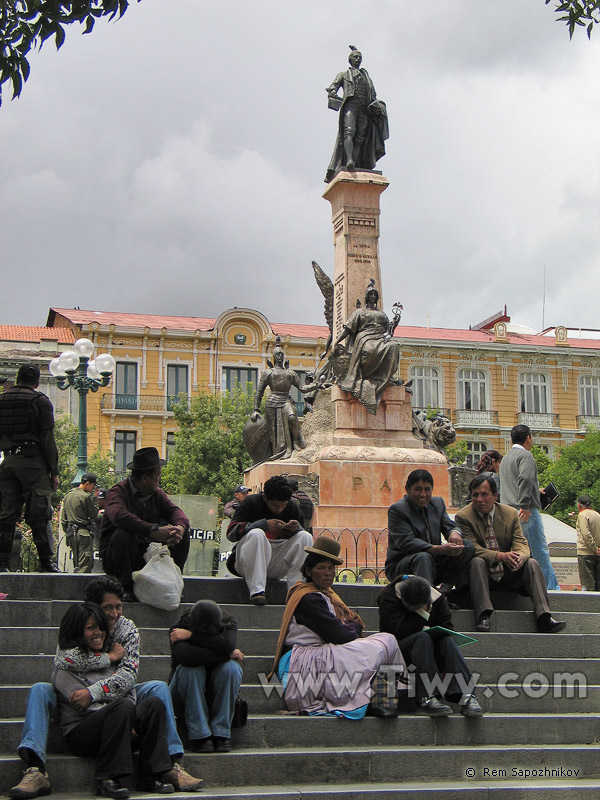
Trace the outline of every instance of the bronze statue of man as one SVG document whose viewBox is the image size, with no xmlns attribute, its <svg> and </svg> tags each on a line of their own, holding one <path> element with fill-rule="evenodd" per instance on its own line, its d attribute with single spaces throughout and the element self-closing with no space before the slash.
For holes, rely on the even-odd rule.
<svg viewBox="0 0 600 800">
<path fill-rule="evenodd" d="M 385 141 L 389 136 L 386 104 L 377 99 L 375 88 L 367 71 L 361 67 L 362 55 L 358 49 L 350 45 L 349 69 L 339 73 L 327 90 L 329 98 L 329 107 L 339 111 L 339 127 L 333 154 L 324 181 L 330 182 L 339 168 L 372 170 L 377 162 L 385 153 Z M 341 98 L 337 93 L 341 87 L 343 94 Z"/>
<path fill-rule="evenodd" d="M 265 420 L 268 426 L 270 442 L 270 459 L 289 458 L 294 450 L 304 449 L 305 445 L 299 421 L 296 414 L 295 405 L 290 395 L 291 386 L 300 387 L 300 380 L 297 374 L 284 363 L 284 352 L 280 345 L 280 340 L 277 336 L 275 347 L 273 351 L 273 365 L 269 364 L 269 368 L 261 374 L 255 397 L 254 409 L 251 415 L 251 420 L 254 424 L 260 420 L 260 404 L 267 385 L 271 392 L 266 402 L 265 413 Z"/>
</svg>

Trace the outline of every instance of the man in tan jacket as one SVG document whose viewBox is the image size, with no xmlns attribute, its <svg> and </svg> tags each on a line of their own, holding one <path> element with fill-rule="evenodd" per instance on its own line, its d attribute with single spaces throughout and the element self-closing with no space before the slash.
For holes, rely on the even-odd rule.
<svg viewBox="0 0 600 800">
<path fill-rule="evenodd" d="M 577 546 L 578 568 L 582 590 L 587 591 L 600 591 L 600 514 L 591 508 L 592 502 L 590 497 L 582 494 L 577 501 L 578 512 L 576 525 L 577 535 Z"/>
<path fill-rule="evenodd" d="M 529 546 L 522 531 L 517 510 L 497 502 L 496 484 L 484 476 L 478 476 L 470 483 L 472 502 L 456 514 L 456 522 L 462 531 L 463 537 L 474 542 L 475 556 L 469 566 L 469 586 L 475 613 L 477 632 L 490 632 L 490 618 L 494 610 L 489 591 L 525 591 L 532 599 L 538 632 L 555 633 L 565 628 L 565 623 L 555 621 L 551 615 L 544 577 L 536 560 L 530 558 Z"/>
</svg>

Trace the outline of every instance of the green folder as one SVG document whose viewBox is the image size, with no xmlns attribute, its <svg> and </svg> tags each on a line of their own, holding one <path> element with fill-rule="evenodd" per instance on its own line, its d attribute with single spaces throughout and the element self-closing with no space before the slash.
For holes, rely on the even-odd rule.
<svg viewBox="0 0 600 800">
<path fill-rule="evenodd" d="M 430 628 L 426 628 L 423 630 L 435 640 L 447 636 L 451 636 L 459 647 L 461 647 L 478 641 L 478 640 L 469 636 L 441 626 L 435 626 Z"/>
</svg>

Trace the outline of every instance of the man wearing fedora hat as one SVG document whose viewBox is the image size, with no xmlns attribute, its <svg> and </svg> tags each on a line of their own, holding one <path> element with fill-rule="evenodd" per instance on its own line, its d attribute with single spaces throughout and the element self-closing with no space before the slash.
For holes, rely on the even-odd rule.
<svg viewBox="0 0 600 800">
<path fill-rule="evenodd" d="M 105 572 L 118 578 L 125 591 L 123 599 L 127 601 L 135 601 L 132 573 L 143 568 L 145 564 L 143 556 L 150 542 L 159 542 L 167 545 L 176 564 L 182 571 L 189 553 L 189 520 L 180 508 L 175 505 L 158 486 L 162 467 L 165 463 L 155 447 L 145 447 L 135 451 L 132 462 L 126 466 L 132 471 L 130 477 L 114 485 L 107 493 L 105 501 L 105 513 L 101 525 L 99 550 Z"/>
</svg>

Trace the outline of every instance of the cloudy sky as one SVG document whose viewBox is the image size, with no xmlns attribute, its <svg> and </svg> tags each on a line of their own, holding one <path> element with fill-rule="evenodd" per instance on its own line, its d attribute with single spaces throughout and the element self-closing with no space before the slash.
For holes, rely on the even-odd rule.
<svg viewBox="0 0 600 800">
<path fill-rule="evenodd" d="M 381 266 L 386 311 L 396 299 L 404 304 L 403 324 L 462 328 L 486 318 L 506 304 L 513 320 L 541 330 L 544 270 L 546 266 L 545 324 L 600 328 L 600 97 L 598 92 L 600 29 L 589 40 L 582 30 L 572 40 L 545 0 L 337 0 L 141 0 L 117 23 L 100 22 L 89 37 L 73 26 L 60 53 L 50 41 L 31 57 L 31 74 L 20 99 L 11 102 L 7 91 L 0 112 L 0 323 L 44 325 L 49 306 L 213 317 L 233 306 L 255 307 L 275 322 L 322 323 L 322 300 L 311 273 L 312 258 L 332 274 L 333 253 L 330 205 L 322 198 L 324 174 L 334 143 L 338 115 L 327 109 L 326 87 L 347 64 L 348 44 L 359 46 L 380 98 L 386 101 L 391 127 L 386 156 L 377 164 L 391 183 L 381 200 Z"/>
</svg>

